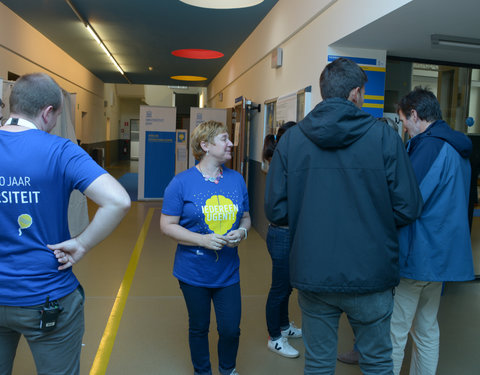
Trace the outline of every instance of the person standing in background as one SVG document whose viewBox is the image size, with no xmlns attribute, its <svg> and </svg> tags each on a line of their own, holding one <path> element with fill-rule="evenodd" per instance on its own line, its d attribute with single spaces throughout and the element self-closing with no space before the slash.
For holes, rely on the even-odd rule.
<svg viewBox="0 0 480 375">
<path fill-rule="evenodd" d="M 423 197 L 424 205 L 421 215 L 417 220 L 399 230 L 400 258 L 400 282 L 395 291 L 394 306 L 391 324 L 391 332 L 393 351 L 394 374 L 398 375 L 401 369 L 405 346 L 409 331 L 414 343 L 409 375 L 435 375 L 438 363 L 440 336 L 437 318 L 443 281 L 465 281 L 474 279 L 474 273 L 468 217 L 468 205 L 471 173 L 469 159 L 472 149 L 472 143 L 466 135 L 454 130 L 443 120 L 439 102 L 433 93 L 421 87 L 417 87 L 400 100 L 398 107 L 399 118 L 411 138 L 407 144 L 407 150 Z"/>
<path fill-rule="evenodd" d="M 282 356 L 289 358 L 295 358 L 299 356 L 299 352 L 289 344 L 288 338 L 300 338 L 303 332 L 292 323 L 289 319 L 288 309 L 289 299 L 292 289 L 290 282 L 289 258 L 290 256 L 290 235 L 288 226 L 278 226 L 270 223 L 267 234 L 267 248 L 272 260 L 272 282 L 268 296 L 266 306 L 266 315 L 267 327 L 269 335 L 267 346 L 270 350 Z M 270 164 L 275 148 L 284 133 L 297 123 L 290 121 L 281 126 L 278 130 L 276 135 L 270 134 L 265 137 L 264 145 L 262 154 L 264 162 L 266 161 Z"/>
<path fill-rule="evenodd" d="M 401 140 L 393 129 L 361 110 L 365 93 L 366 74 L 357 64 L 347 58 L 339 58 L 326 66 L 320 77 L 320 88 L 323 99 L 306 117 L 284 135 L 277 146 L 267 175 L 265 205 L 267 218 L 276 225 L 289 225 L 292 240 L 290 261 L 291 285 L 298 289 L 299 303 L 302 313 L 302 332 L 305 345 L 305 375 L 334 374 L 337 354 L 337 333 L 340 316 L 345 312 L 353 329 L 360 356 L 360 367 L 365 375 L 378 374 L 390 375 L 392 371 L 390 320 L 393 307 L 393 289 L 399 281 L 397 227 L 409 224 L 421 214 L 422 200 L 411 165 Z"/>
</svg>

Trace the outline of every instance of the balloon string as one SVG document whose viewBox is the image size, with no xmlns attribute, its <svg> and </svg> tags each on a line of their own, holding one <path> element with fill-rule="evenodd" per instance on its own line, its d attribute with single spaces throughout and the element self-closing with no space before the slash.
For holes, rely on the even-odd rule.
<svg viewBox="0 0 480 375">
<path fill-rule="evenodd" d="M 23 235 L 22 234 L 21 228 L 19 228 L 19 236 Z"/>
</svg>

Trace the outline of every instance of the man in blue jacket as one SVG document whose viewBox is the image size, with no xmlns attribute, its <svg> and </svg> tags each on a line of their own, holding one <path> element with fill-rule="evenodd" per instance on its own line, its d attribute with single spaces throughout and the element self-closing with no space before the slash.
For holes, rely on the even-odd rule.
<svg viewBox="0 0 480 375">
<path fill-rule="evenodd" d="M 398 109 L 399 117 L 411 138 L 407 145 L 407 150 L 423 197 L 424 207 L 421 216 L 413 223 L 399 231 L 400 256 L 400 284 L 396 289 L 391 326 L 393 350 L 394 374 L 399 375 L 402 363 L 405 345 L 409 331 L 415 344 L 412 356 L 410 375 L 435 375 L 439 353 L 439 329 L 437 318 L 443 281 L 464 281 L 473 279 L 474 275 L 468 218 L 468 208 L 470 176 L 469 156 L 472 149 L 472 144 L 468 137 L 462 133 L 452 130 L 442 118 L 439 102 L 433 93 L 418 86 L 400 101 Z"/>
<path fill-rule="evenodd" d="M 276 148 L 268 173 L 265 196 L 266 217 L 275 225 L 289 225 L 292 241 L 290 260 L 291 285 L 299 290 L 299 303 L 302 310 L 302 330 L 305 346 L 305 374 L 334 374 L 337 350 L 337 332 L 340 315 L 345 312 L 354 331 L 360 356 L 359 364 L 364 374 L 392 374 L 390 320 L 393 307 L 393 289 L 399 282 L 397 227 L 411 223 L 420 215 L 422 204 L 421 196 L 410 161 L 399 136 L 391 127 L 361 110 L 367 78 L 365 72 L 351 60 L 340 58 L 327 65 L 320 77 L 320 87 L 323 100 L 297 125 L 284 134 Z"/>
</svg>

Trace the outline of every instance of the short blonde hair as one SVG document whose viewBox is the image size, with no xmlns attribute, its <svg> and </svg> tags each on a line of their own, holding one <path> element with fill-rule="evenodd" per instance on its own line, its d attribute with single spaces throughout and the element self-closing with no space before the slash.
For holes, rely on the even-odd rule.
<svg viewBox="0 0 480 375">
<path fill-rule="evenodd" d="M 199 161 L 203 158 L 206 153 L 202 148 L 201 145 L 202 142 L 206 142 L 214 144 L 214 139 L 217 135 L 228 132 L 227 128 L 222 122 L 212 121 L 207 121 L 200 124 L 195 128 L 191 136 L 191 146 L 193 155 L 195 159 Z"/>
</svg>

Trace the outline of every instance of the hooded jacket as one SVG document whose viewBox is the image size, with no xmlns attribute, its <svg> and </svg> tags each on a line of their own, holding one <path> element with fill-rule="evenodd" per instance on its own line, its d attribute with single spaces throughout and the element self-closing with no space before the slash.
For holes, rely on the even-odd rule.
<svg viewBox="0 0 480 375">
<path fill-rule="evenodd" d="M 268 172 L 265 195 L 265 209 L 267 218 L 276 225 L 289 225 L 292 235 L 292 242 L 290 262 L 291 285 L 301 290 L 332 293 L 369 293 L 386 290 L 398 284 L 399 279 L 397 227 L 409 224 L 420 215 L 422 204 L 421 196 L 410 161 L 399 136 L 386 124 L 359 109 L 347 99 L 331 98 L 320 103 L 296 126 L 288 130 L 282 137 L 276 149 Z"/>
<path fill-rule="evenodd" d="M 434 122 L 423 132 L 412 138 L 406 145 L 420 188 L 424 202 L 424 206 L 421 216 L 413 223 L 399 231 L 400 253 L 400 271 L 401 277 L 424 281 L 462 281 L 474 279 L 474 274 L 468 217 L 468 204 L 471 172 L 468 158 L 472 150 L 472 143 L 467 136 L 450 128 L 446 122 L 440 120 Z"/>
</svg>

